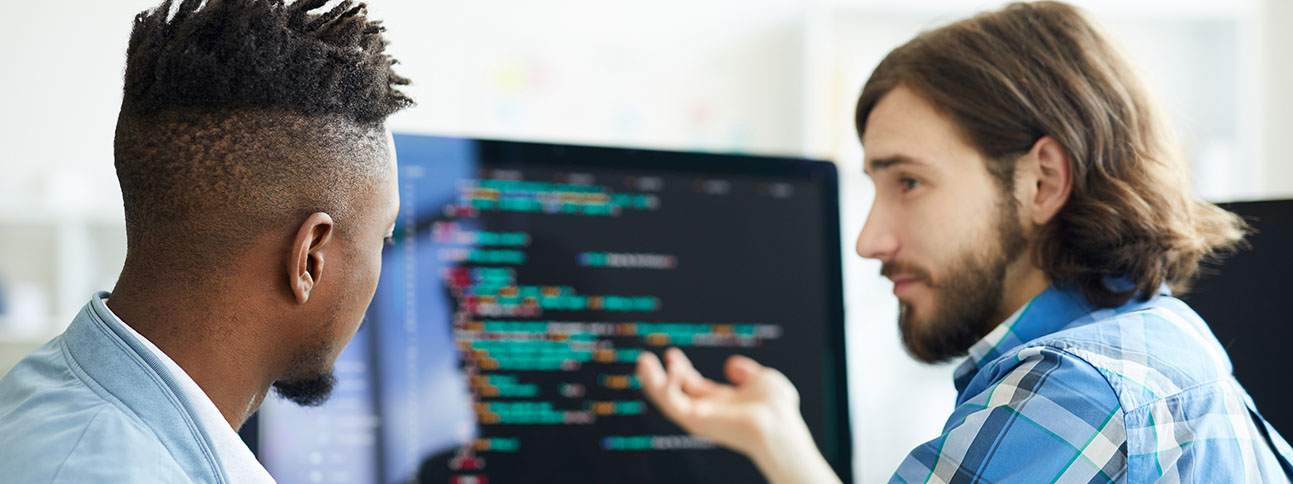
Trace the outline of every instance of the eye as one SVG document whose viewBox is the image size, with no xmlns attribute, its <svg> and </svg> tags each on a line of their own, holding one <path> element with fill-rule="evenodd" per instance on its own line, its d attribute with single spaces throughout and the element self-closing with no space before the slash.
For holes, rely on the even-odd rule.
<svg viewBox="0 0 1293 484">
<path fill-rule="evenodd" d="M 903 192 L 908 192 L 920 186 L 921 182 L 913 178 L 907 177 L 903 177 L 898 180 L 901 186 Z"/>
</svg>

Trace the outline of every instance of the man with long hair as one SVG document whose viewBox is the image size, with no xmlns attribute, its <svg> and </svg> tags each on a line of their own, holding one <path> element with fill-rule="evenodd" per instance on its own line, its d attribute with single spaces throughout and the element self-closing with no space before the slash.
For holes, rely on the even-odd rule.
<svg viewBox="0 0 1293 484">
<path fill-rule="evenodd" d="M 235 432 L 271 391 L 304 406 L 325 401 L 334 383 L 332 364 L 360 325 L 378 280 L 384 239 L 389 238 L 399 209 L 394 151 L 386 117 L 412 103 L 397 87 L 409 82 L 392 72 L 380 23 L 367 19 L 365 6 L 344 0 L 325 10 L 326 0 L 185 0 L 175 5 L 170 1 L 136 16 L 127 51 L 123 99 L 115 134 L 114 159 L 124 203 L 128 251 L 124 267 L 113 292 L 95 294 L 65 332 L 17 364 L 0 383 L 0 480 L 7 482 L 273 482 Z"/>
<path fill-rule="evenodd" d="M 906 350 L 919 361 L 936 362 L 967 356 L 953 376 L 959 396 L 942 434 L 912 450 L 893 476 L 893 482 L 1282 482 L 1290 478 L 1289 447 L 1261 416 L 1232 374 L 1227 354 L 1198 315 L 1170 294 L 1184 290 L 1200 263 L 1241 243 L 1246 226 L 1234 215 L 1195 198 L 1187 168 L 1133 70 L 1081 12 L 1063 3 L 1014 4 L 921 34 L 885 57 L 866 83 L 857 106 L 856 125 L 865 153 L 865 170 L 876 185 L 875 202 L 857 241 L 858 255 L 879 260 L 901 305 L 898 324 Z M 773 483 L 836 481 L 798 413 L 798 394 L 781 373 L 739 356 L 728 360 L 725 385 L 701 377 L 677 348 L 665 353 L 667 372 L 655 356 L 643 355 L 637 372 L 652 403 L 685 429 L 745 453 Z"/>
</svg>

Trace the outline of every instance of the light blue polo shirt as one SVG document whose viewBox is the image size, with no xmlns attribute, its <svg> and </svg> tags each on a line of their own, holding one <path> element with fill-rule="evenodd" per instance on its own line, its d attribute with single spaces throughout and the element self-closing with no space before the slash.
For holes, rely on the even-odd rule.
<svg viewBox="0 0 1293 484">
<path fill-rule="evenodd" d="M 0 481 L 28 483 L 229 483 L 212 440 L 180 383 L 159 358 L 119 323 L 104 304 L 105 293 L 99 293 L 80 311 L 67 330 L 22 360 L 0 380 Z"/>
</svg>

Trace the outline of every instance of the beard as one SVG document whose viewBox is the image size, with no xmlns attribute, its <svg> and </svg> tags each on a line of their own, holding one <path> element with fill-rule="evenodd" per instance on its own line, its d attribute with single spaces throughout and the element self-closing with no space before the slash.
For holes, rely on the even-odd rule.
<svg viewBox="0 0 1293 484">
<path fill-rule="evenodd" d="M 1001 322 L 995 319 L 1004 300 L 1004 281 L 1008 265 L 1015 260 L 1027 244 L 1021 224 L 1013 216 L 1013 204 L 999 203 L 993 230 L 996 239 L 972 246 L 958 255 L 947 268 L 946 276 L 940 281 L 931 281 L 928 271 L 916 266 L 896 262 L 886 263 L 881 271 L 883 275 L 910 274 L 926 284 L 933 293 L 933 309 L 918 311 L 908 303 L 900 301 L 898 324 L 904 347 L 913 358 L 926 363 L 938 363 L 965 355 L 970 347 Z"/>
<path fill-rule="evenodd" d="M 319 406 L 329 398 L 337 381 L 327 356 L 332 354 L 333 346 L 324 341 L 321 330 L 318 340 L 306 350 L 299 353 L 294 357 L 288 376 L 273 383 L 272 388 L 279 397 L 288 400 L 301 406 Z M 331 326 L 331 322 L 326 328 Z"/>
<path fill-rule="evenodd" d="M 329 398 L 337 380 L 330 370 L 303 379 L 275 381 L 272 386 L 277 395 L 298 405 L 311 407 L 321 405 Z"/>
</svg>

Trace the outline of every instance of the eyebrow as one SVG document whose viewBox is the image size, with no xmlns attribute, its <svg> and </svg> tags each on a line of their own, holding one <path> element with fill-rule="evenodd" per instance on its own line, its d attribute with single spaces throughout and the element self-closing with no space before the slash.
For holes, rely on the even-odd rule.
<svg viewBox="0 0 1293 484">
<path fill-rule="evenodd" d="M 866 163 L 863 171 L 866 175 L 871 176 L 876 172 L 886 170 L 898 165 L 908 164 L 913 165 L 927 165 L 927 163 L 915 158 L 904 155 L 896 155 L 894 156 L 874 159 Z"/>
</svg>

